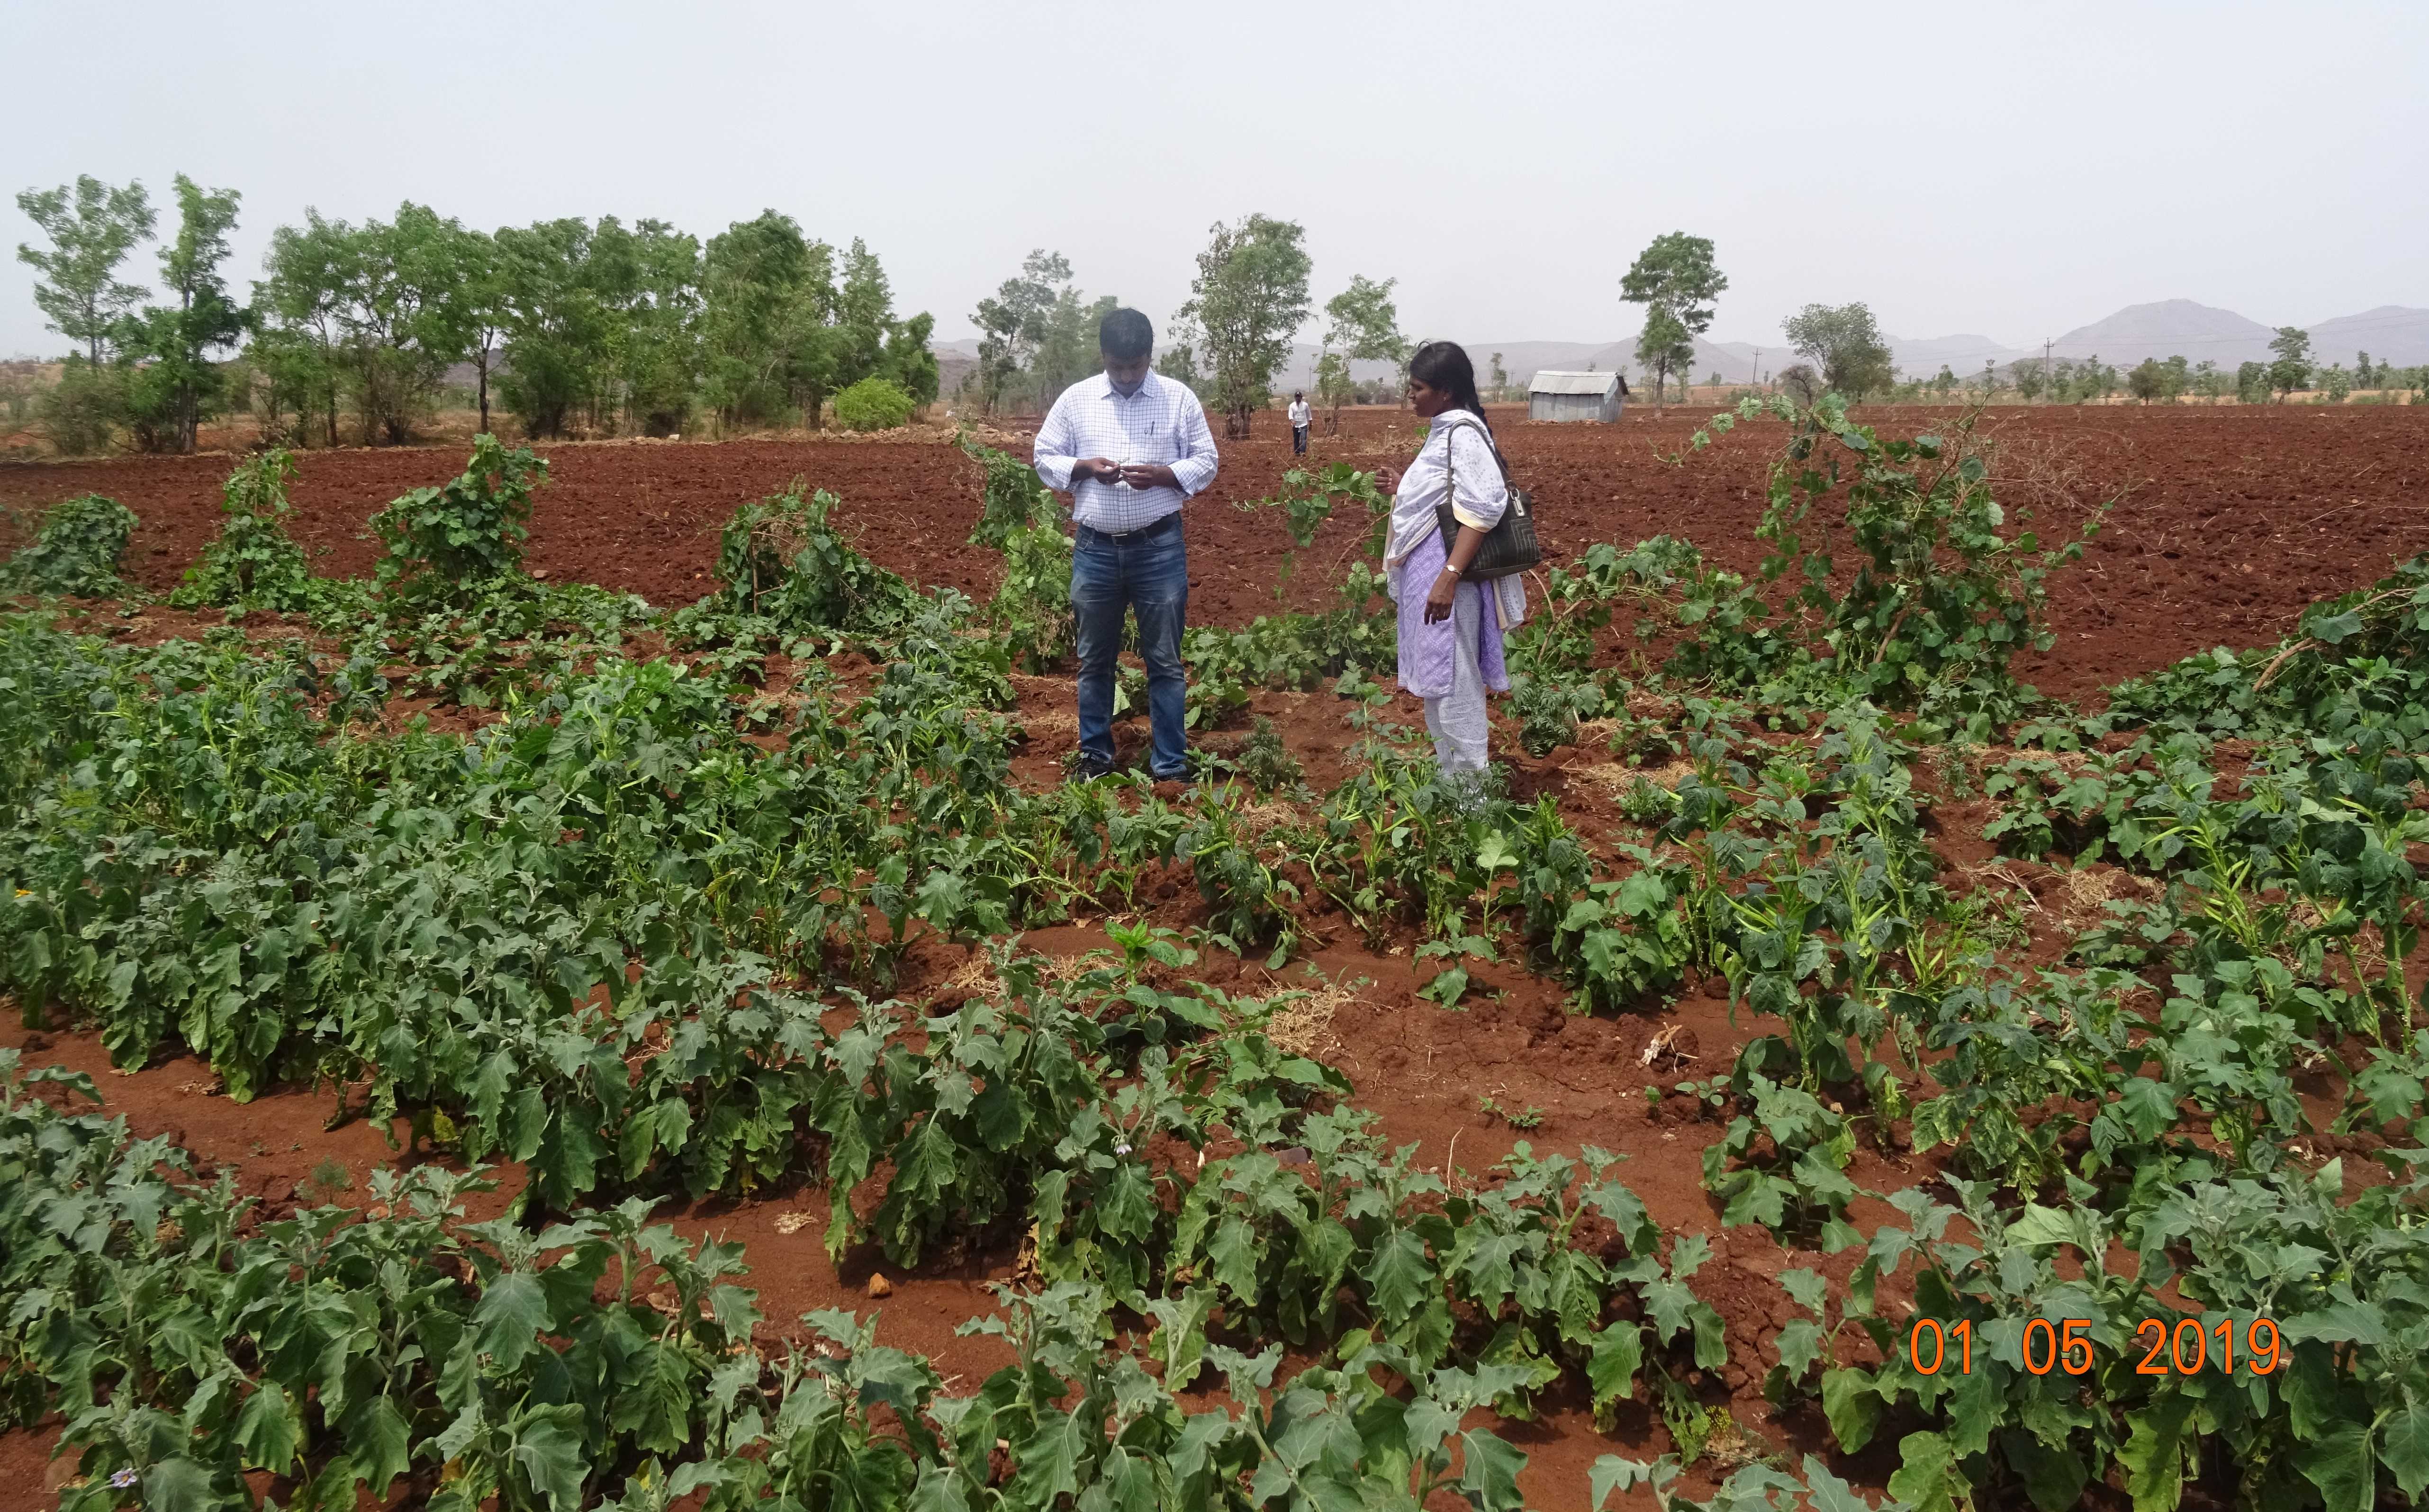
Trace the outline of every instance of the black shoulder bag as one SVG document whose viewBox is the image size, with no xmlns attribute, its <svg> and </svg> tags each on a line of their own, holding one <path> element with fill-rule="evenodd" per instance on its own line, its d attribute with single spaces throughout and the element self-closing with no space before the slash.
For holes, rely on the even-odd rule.
<svg viewBox="0 0 2429 1512">
<path fill-rule="evenodd" d="M 1520 488 L 1508 487 L 1508 503 L 1497 524 L 1486 534 L 1474 559 L 1462 575 L 1465 580 L 1487 581 L 1512 575 L 1539 567 L 1542 557 L 1530 495 Z M 1464 420 L 1445 430 L 1446 498 L 1438 508 L 1438 522 L 1446 556 L 1457 542 L 1460 526 L 1453 510 L 1455 496 L 1454 451 L 1449 432 L 1470 426 Z M 1507 487 L 1507 465 L 1486 432 Z"/>
</svg>

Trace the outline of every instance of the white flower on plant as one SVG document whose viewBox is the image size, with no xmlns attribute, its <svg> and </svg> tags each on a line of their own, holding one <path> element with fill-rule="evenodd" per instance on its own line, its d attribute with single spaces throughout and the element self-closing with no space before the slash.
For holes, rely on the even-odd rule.
<svg viewBox="0 0 2429 1512">
<path fill-rule="evenodd" d="M 132 1468 L 123 1468 L 113 1472 L 109 1479 L 109 1485 L 115 1488 L 128 1488 L 137 1485 L 140 1478 L 139 1471 Z"/>
<path fill-rule="evenodd" d="M 1126 1142 L 1117 1142 L 1115 1147 L 1115 1153 L 1118 1156 L 1126 1156 L 1132 1152 L 1132 1146 Z"/>
</svg>

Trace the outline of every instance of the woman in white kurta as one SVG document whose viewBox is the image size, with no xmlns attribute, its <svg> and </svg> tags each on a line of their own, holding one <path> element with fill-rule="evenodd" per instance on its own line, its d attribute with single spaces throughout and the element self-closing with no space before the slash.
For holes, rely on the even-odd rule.
<svg viewBox="0 0 2429 1512">
<path fill-rule="evenodd" d="M 1404 473 L 1377 468 L 1378 486 L 1396 490 L 1384 562 L 1393 598 L 1398 607 L 1398 680 L 1404 689 L 1422 698 L 1440 768 L 1445 773 L 1479 772 L 1489 761 L 1485 692 L 1509 688 L 1502 639 L 1525 618 L 1522 580 L 1513 575 L 1479 584 L 1463 577 L 1485 536 L 1500 519 L 1509 501 L 1506 478 L 1475 386 L 1473 363 L 1456 343 L 1434 342 L 1419 349 L 1410 367 L 1411 406 L 1432 422 L 1427 440 Z M 1447 497 L 1458 529 L 1456 540 L 1444 540 L 1438 508 Z"/>
</svg>

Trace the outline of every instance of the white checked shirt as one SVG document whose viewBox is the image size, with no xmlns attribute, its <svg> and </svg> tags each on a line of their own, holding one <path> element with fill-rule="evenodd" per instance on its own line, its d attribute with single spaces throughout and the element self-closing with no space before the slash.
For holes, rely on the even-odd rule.
<svg viewBox="0 0 2429 1512">
<path fill-rule="evenodd" d="M 1040 479 L 1051 489 L 1072 493 L 1075 522 L 1118 534 L 1140 529 L 1180 509 L 1187 498 L 1208 487 L 1217 471 L 1217 454 L 1200 401 L 1188 386 L 1149 370 L 1136 393 L 1124 399 L 1102 373 L 1069 386 L 1057 399 L 1033 442 L 1033 463 Z M 1140 489 L 1083 477 L 1074 487 L 1074 463 L 1096 456 L 1120 464 L 1168 464 L 1181 486 Z"/>
</svg>

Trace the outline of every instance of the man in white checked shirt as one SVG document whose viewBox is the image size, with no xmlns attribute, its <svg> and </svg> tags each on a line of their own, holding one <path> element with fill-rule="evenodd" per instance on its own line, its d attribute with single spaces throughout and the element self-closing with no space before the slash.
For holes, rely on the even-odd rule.
<svg viewBox="0 0 2429 1512">
<path fill-rule="evenodd" d="M 1072 385 L 1058 398 L 1033 445 L 1035 469 L 1049 488 L 1072 494 L 1075 543 L 1071 590 L 1080 664 L 1078 693 L 1081 775 L 1087 779 L 1110 773 L 1116 760 L 1111 731 L 1115 668 L 1125 611 L 1135 612 L 1148 681 L 1152 741 L 1149 771 L 1158 781 L 1186 778 L 1185 682 L 1180 651 L 1188 585 L 1181 511 L 1187 499 L 1208 487 L 1217 471 L 1217 454 L 1200 403 L 1191 388 L 1151 371 L 1152 324 L 1137 310 L 1123 308 L 1105 316 L 1099 331 L 1103 375 Z"/>
</svg>

